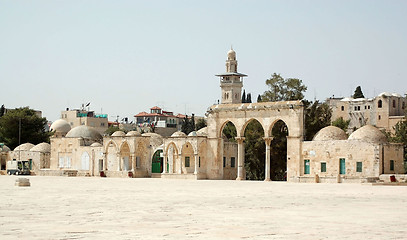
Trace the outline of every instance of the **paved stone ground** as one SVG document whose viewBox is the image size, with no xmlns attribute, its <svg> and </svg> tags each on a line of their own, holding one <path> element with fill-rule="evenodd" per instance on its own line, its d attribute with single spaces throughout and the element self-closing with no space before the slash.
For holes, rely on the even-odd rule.
<svg viewBox="0 0 407 240">
<path fill-rule="evenodd" d="M 30 177 L 31 187 L 14 187 L 16 176 L 0 176 L 0 239 L 407 239 L 407 186 L 376 186 L 356 184 L 299 184 L 279 182 L 221 181 L 206 181 L 155 179 L 56 177 Z"/>
</svg>

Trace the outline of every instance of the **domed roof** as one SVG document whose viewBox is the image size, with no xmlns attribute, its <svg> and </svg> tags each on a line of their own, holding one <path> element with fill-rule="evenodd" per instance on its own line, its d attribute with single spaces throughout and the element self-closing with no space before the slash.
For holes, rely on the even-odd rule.
<svg viewBox="0 0 407 240">
<path fill-rule="evenodd" d="M 328 126 L 322 129 L 317 132 L 313 139 L 313 141 L 318 141 L 337 140 L 346 140 L 347 138 L 347 134 L 341 129 L 335 126 Z"/>
<path fill-rule="evenodd" d="M 66 133 L 70 131 L 71 129 L 71 127 L 67 121 L 62 119 L 59 119 L 57 120 L 51 124 L 50 129 L 50 131 L 61 132 Z"/>
<path fill-rule="evenodd" d="M 98 143 L 100 142 L 97 142 L 93 143 L 89 146 L 94 147 L 102 147 L 102 144 Z"/>
<path fill-rule="evenodd" d="M 235 59 L 236 57 L 236 52 L 232 49 L 230 49 L 227 54 L 228 55 L 228 59 Z"/>
<path fill-rule="evenodd" d="M 22 144 L 15 148 L 14 151 L 28 151 L 35 146 L 36 145 L 34 145 L 30 143 L 25 143 L 23 144 Z"/>
<path fill-rule="evenodd" d="M 196 132 L 198 136 L 207 136 L 208 135 L 207 132 L 207 127 L 205 127 L 200 129 Z"/>
<path fill-rule="evenodd" d="M 131 131 L 127 133 L 126 136 L 141 136 L 141 133 L 137 131 Z"/>
<path fill-rule="evenodd" d="M 188 136 L 194 137 L 192 136 L 198 136 L 196 131 L 193 131 L 189 133 Z"/>
<path fill-rule="evenodd" d="M 117 137 L 122 137 L 127 135 L 122 131 L 118 130 L 120 131 L 116 131 L 110 136 Z"/>
<path fill-rule="evenodd" d="M 51 145 L 47 143 L 43 142 L 44 143 L 40 143 L 35 146 L 34 147 L 30 149 L 30 151 L 39 152 L 49 153 L 51 150 Z"/>
<path fill-rule="evenodd" d="M 377 128 L 371 125 L 365 125 L 354 132 L 350 135 L 348 139 L 351 140 L 359 140 L 368 142 L 381 143 L 386 143 L 387 141 L 386 136 Z"/>
<path fill-rule="evenodd" d="M 178 131 L 174 132 L 171 136 L 172 137 L 184 137 L 188 136 L 184 133 L 180 131 Z"/>
<path fill-rule="evenodd" d="M 143 133 L 142 136 L 145 136 L 150 137 L 150 142 L 152 146 L 161 146 L 159 145 L 163 144 L 163 137 L 160 135 L 155 133 L 151 133 L 147 132 L 149 133 Z"/>
<path fill-rule="evenodd" d="M 81 138 L 98 140 L 102 139 L 102 138 L 101 134 L 94 129 L 94 128 L 82 125 L 72 129 L 67 133 L 66 137 L 69 138 Z"/>
<path fill-rule="evenodd" d="M 10 148 L 5 145 L 0 145 L 0 152 L 6 152 L 11 151 Z"/>
</svg>

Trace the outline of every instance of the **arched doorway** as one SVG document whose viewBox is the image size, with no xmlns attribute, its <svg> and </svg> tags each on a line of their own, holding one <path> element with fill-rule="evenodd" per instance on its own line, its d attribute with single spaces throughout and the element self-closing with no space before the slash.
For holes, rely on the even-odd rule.
<svg viewBox="0 0 407 240">
<path fill-rule="evenodd" d="M 163 169 L 163 151 L 164 150 L 160 149 L 156 151 L 155 152 L 152 158 L 152 173 L 162 173 Z M 167 168 L 168 170 L 168 167 Z"/>
<path fill-rule="evenodd" d="M 130 148 L 126 141 L 124 142 L 121 148 L 120 154 L 120 158 L 122 162 L 122 170 L 125 171 L 130 171 L 132 168 L 132 161 L 130 159 Z"/>
<path fill-rule="evenodd" d="M 237 144 L 236 140 L 237 132 L 235 125 L 230 121 L 229 121 L 224 124 L 224 125 L 221 130 L 221 134 L 223 142 L 223 157 L 222 161 L 223 177 L 224 180 L 235 180 L 237 177 Z"/>
<path fill-rule="evenodd" d="M 181 173 L 186 174 L 190 173 L 194 173 L 195 165 L 195 159 L 194 150 L 191 144 L 192 143 L 187 142 L 182 146 L 181 155 Z"/>
<path fill-rule="evenodd" d="M 255 119 L 250 119 L 244 129 L 244 136 L 245 162 L 246 180 L 265 180 L 265 151 L 264 130 L 260 122 Z"/>
<path fill-rule="evenodd" d="M 105 169 L 111 171 L 120 170 L 119 166 L 120 167 L 117 155 L 118 150 L 115 143 L 111 141 L 111 142 L 108 143 L 106 149 L 106 164 Z"/>
<path fill-rule="evenodd" d="M 273 126 L 271 132 L 272 139 L 271 144 L 270 159 L 271 157 L 270 166 L 270 176 L 271 180 L 276 181 L 287 181 L 287 144 L 288 128 L 284 121 L 278 120 Z"/>
</svg>

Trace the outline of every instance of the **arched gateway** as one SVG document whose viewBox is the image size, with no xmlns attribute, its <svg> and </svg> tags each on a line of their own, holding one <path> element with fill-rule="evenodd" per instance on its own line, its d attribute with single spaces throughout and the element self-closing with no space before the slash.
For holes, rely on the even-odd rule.
<svg viewBox="0 0 407 240">
<path fill-rule="evenodd" d="M 230 168 L 235 167 L 235 155 L 237 158 L 237 180 L 245 179 L 244 173 L 244 157 L 245 153 L 244 148 L 245 141 L 244 136 L 245 128 L 251 121 L 256 120 L 260 123 L 264 130 L 265 150 L 265 180 L 270 180 L 270 154 L 272 137 L 271 133 L 274 125 L 279 121 L 283 121 L 288 128 L 287 145 L 287 180 L 291 180 L 295 176 L 299 176 L 299 169 L 301 169 L 301 142 L 303 137 L 304 121 L 304 110 L 302 101 L 269 102 L 253 103 L 241 103 L 243 80 L 247 75 L 237 72 L 237 63 L 235 50 L 231 49 L 227 54 L 226 67 L 226 72 L 215 76 L 220 77 L 221 97 L 221 104 L 213 105 L 207 110 L 207 128 L 203 131 L 189 134 L 188 136 L 182 133 L 175 133 L 172 137 L 164 139 L 164 166 L 168 163 L 170 171 L 163 170 L 164 176 L 167 171 L 169 175 L 192 174 L 193 171 L 196 179 L 202 178 L 215 179 L 224 179 L 224 168 L 227 167 L 230 174 Z M 222 131 L 224 127 L 229 121 L 236 127 L 237 135 L 236 139 L 237 145 L 237 152 L 232 152 L 235 148 L 225 145 L 223 140 Z M 193 151 L 187 152 L 184 146 L 187 142 L 191 143 L 193 147 Z M 192 168 L 192 162 L 194 162 L 195 171 L 187 168 Z M 226 155 L 231 159 L 230 163 L 226 161 Z"/>
</svg>

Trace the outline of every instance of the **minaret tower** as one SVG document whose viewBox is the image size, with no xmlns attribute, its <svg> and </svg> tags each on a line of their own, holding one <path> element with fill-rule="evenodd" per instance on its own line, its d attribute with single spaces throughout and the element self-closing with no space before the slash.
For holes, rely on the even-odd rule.
<svg viewBox="0 0 407 240">
<path fill-rule="evenodd" d="M 226 73 L 215 75 L 220 77 L 220 85 L 222 93 L 221 104 L 232 104 L 241 103 L 241 99 L 243 83 L 243 77 L 246 77 L 247 75 L 237 72 L 237 66 L 236 53 L 232 48 L 227 52 L 226 69 Z"/>
</svg>

